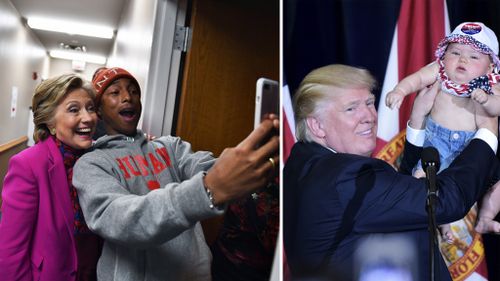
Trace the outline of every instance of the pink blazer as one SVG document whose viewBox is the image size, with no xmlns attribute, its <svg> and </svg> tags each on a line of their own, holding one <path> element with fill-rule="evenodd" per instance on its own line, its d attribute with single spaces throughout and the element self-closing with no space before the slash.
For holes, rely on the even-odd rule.
<svg viewBox="0 0 500 281">
<path fill-rule="evenodd" d="M 0 280 L 38 280 L 42 281 L 67 280 L 75 280 L 77 265 L 77 259 L 73 231 L 73 214 L 65 170 L 61 153 L 52 138 L 48 138 L 10 158 L 8 171 L 4 181 L 2 196 L 2 217 L 0 223 Z"/>
</svg>

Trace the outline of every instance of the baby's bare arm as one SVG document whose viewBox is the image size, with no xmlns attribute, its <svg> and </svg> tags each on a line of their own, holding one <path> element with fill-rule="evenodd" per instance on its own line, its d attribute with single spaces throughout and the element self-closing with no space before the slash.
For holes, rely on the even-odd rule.
<svg viewBox="0 0 500 281">
<path fill-rule="evenodd" d="M 407 95 L 413 92 L 415 92 L 434 83 L 436 81 L 439 71 L 439 67 L 437 63 L 433 61 L 433 63 L 426 65 L 416 72 L 408 76 L 401 81 L 395 88 L 396 89 L 398 88 L 405 92 Z"/>
<path fill-rule="evenodd" d="M 492 88 L 493 95 L 489 95 L 485 92 L 483 90 L 479 89 L 474 90 L 471 94 L 471 98 L 475 101 L 482 105 L 487 113 L 492 116 L 500 116 L 500 85 L 496 83 Z"/>
<path fill-rule="evenodd" d="M 387 94 L 386 101 L 386 105 L 392 109 L 399 108 L 405 96 L 422 89 L 427 86 L 433 84 L 436 80 L 438 74 L 439 68 L 438 64 L 434 62 L 423 67 L 416 72 L 406 77 L 398 83 L 392 91 Z"/>
</svg>

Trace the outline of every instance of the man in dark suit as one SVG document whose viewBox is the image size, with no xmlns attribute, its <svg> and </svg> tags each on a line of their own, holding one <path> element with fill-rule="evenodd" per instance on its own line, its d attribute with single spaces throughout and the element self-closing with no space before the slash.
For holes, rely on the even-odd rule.
<svg viewBox="0 0 500 281">
<path fill-rule="evenodd" d="M 417 97 L 407 129 L 407 137 L 404 156 L 400 167 L 406 174 L 397 171 L 384 161 L 370 157 L 376 143 L 377 117 L 375 98 L 371 92 L 376 82 L 366 70 L 342 65 L 331 65 L 314 70 L 305 77 L 294 97 L 297 141 L 284 168 L 284 208 L 283 221 L 285 250 L 292 276 L 321 271 L 327 272 L 334 267 L 349 279 L 354 277 L 354 257 L 359 243 L 365 238 L 378 234 L 398 233 L 410 240 L 417 249 L 414 263 L 417 268 L 418 280 L 429 280 L 429 250 L 428 215 L 426 211 L 427 188 L 425 179 L 414 179 L 409 173 L 419 157 L 423 140 L 425 117 L 429 112 L 437 90 L 436 86 L 422 91 Z M 437 176 L 438 198 L 435 207 L 437 223 L 442 224 L 462 218 L 485 190 L 498 164 L 495 155 L 497 148 L 498 120 L 487 116 L 477 108 L 476 121 L 479 129 L 474 138 L 460 156 L 445 170 Z M 435 280 L 452 280 L 436 246 L 434 250 L 437 270 Z M 406 251 L 395 248 L 385 251 Z"/>
</svg>

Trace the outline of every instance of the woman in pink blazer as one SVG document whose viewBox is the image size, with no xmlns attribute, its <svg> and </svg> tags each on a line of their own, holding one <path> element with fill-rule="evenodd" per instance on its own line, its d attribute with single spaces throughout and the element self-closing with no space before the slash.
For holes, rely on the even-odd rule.
<svg viewBox="0 0 500 281">
<path fill-rule="evenodd" d="M 63 281 L 70 280 L 95 280 L 97 260 L 100 254 L 102 243 L 100 238 L 90 232 L 87 228 L 80 209 L 76 192 L 71 183 L 73 164 L 83 152 L 92 145 L 92 138 L 97 120 L 94 104 L 95 93 L 91 86 L 75 75 L 63 75 L 58 77 L 44 81 L 36 88 L 32 104 L 35 127 L 34 137 L 36 144 L 11 158 L 2 193 L 2 217 L 0 223 L 0 279 L 8 281 L 15 280 Z"/>
</svg>

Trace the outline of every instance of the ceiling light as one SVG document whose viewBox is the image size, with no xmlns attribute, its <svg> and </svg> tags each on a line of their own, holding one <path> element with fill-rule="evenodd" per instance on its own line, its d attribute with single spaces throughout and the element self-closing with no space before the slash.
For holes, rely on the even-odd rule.
<svg viewBox="0 0 500 281">
<path fill-rule="evenodd" d="M 77 45 L 71 44 L 59 43 L 60 49 L 69 50 L 73 50 L 82 52 L 86 52 L 86 46 L 84 45 Z"/>
<path fill-rule="evenodd" d="M 103 56 L 89 54 L 81 52 L 73 51 L 53 50 L 49 52 L 49 55 L 54 58 L 58 58 L 62 59 L 73 60 L 84 61 L 90 63 L 101 64 L 105 64 L 107 59 Z"/>
<path fill-rule="evenodd" d="M 102 38 L 110 39 L 113 37 L 114 33 L 113 29 L 109 27 L 72 22 L 60 20 L 56 20 L 40 18 L 28 18 L 27 23 L 30 28 L 51 31 L 60 32 L 75 35 L 79 35 Z"/>
</svg>

